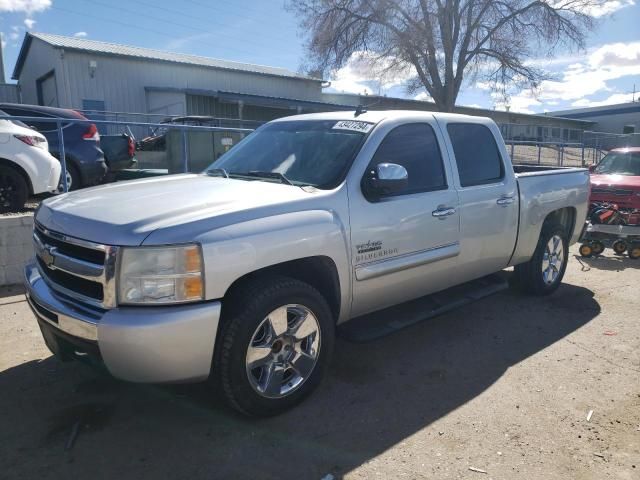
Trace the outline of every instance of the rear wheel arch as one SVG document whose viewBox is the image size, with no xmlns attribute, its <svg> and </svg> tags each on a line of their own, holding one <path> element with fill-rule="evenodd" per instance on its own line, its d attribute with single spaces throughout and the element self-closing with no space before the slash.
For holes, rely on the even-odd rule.
<svg viewBox="0 0 640 480">
<path fill-rule="evenodd" d="M 551 212 L 546 216 L 541 228 L 541 235 L 545 228 L 551 225 L 562 225 L 565 229 L 566 235 L 569 242 L 575 229 L 577 213 L 575 207 L 564 207 Z"/>
</svg>

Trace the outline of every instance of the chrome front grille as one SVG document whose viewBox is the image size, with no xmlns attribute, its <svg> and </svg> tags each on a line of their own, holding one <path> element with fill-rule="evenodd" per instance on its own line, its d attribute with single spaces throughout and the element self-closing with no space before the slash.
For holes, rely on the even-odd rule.
<svg viewBox="0 0 640 480">
<path fill-rule="evenodd" d="M 118 247 L 99 244 L 67 236 L 63 234 L 49 230 L 36 222 L 33 235 L 36 257 L 39 271 L 49 286 L 54 290 L 74 300 L 104 309 L 116 307 L 115 274 Z"/>
</svg>

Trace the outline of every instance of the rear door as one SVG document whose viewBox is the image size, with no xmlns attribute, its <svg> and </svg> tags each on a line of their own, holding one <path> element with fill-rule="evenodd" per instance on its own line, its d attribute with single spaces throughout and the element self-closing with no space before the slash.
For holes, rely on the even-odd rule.
<svg viewBox="0 0 640 480">
<path fill-rule="evenodd" d="M 447 273 L 455 264 L 455 258 L 459 251 L 459 221 L 457 192 L 451 178 L 451 167 L 446 157 L 442 137 L 432 117 L 421 116 L 419 121 L 385 125 L 376 130 L 363 150 L 371 160 L 365 168 L 350 176 L 349 198 L 351 231 L 352 263 L 354 274 L 352 315 L 358 315 L 424 295 L 443 288 L 443 284 L 451 280 Z M 394 163 L 404 166 L 408 173 L 409 184 L 406 190 L 374 199 L 369 197 L 363 192 L 361 180 L 365 174 L 381 163 Z"/>
<path fill-rule="evenodd" d="M 514 249 L 517 237 L 519 213 L 519 196 L 513 168 L 502 143 L 498 128 L 494 124 L 491 129 L 482 119 L 465 119 L 464 123 L 458 120 L 442 121 L 455 172 L 454 180 L 458 194 L 461 227 L 460 234 L 460 254 L 458 258 L 458 267 L 465 280 L 471 280 L 500 270 L 506 267 Z"/>
</svg>

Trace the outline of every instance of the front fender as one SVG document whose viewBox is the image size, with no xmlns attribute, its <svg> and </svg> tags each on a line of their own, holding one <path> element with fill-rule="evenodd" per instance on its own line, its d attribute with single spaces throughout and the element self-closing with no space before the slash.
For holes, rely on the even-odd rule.
<svg viewBox="0 0 640 480">
<path fill-rule="evenodd" d="M 268 267 L 293 260 L 317 256 L 331 257 L 336 266 L 340 282 L 341 296 L 341 317 L 349 313 L 351 294 L 351 280 L 349 265 L 347 236 L 345 226 L 335 212 L 324 210 L 307 210 L 254 219 L 222 227 L 201 235 L 195 240 L 202 244 L 205 265 L 206 299 L 222 299 L 233 282 L 247 274 Z"/>
</svg>

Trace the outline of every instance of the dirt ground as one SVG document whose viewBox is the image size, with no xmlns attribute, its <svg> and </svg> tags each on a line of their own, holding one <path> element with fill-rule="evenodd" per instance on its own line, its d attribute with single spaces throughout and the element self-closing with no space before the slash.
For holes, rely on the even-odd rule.
<svg viewBox="0 0 640 480">
<path fill-rule="evenodd" d="M 468 479 L 639 479 L 640 469 L 640 263 L 614 257 L 608 250 L 605 257 L 583 260 L 572 255 L 564 285 L 551 298 L 530 298 L 508 291 L 370 343 L 338 342 L 329 377 L 308 401 L 285 415 L 265 420 L 246 420 L 209 398 L 203 386 L 146 386 L 120 383 L 77 363 L 59 363 L 45 348 L 36 323 L 19 290 L 0 290 L 0 479 L 87 478 L 185 479 L 212 478 L 254 479 L 391 478 Z"/>
</svg>

